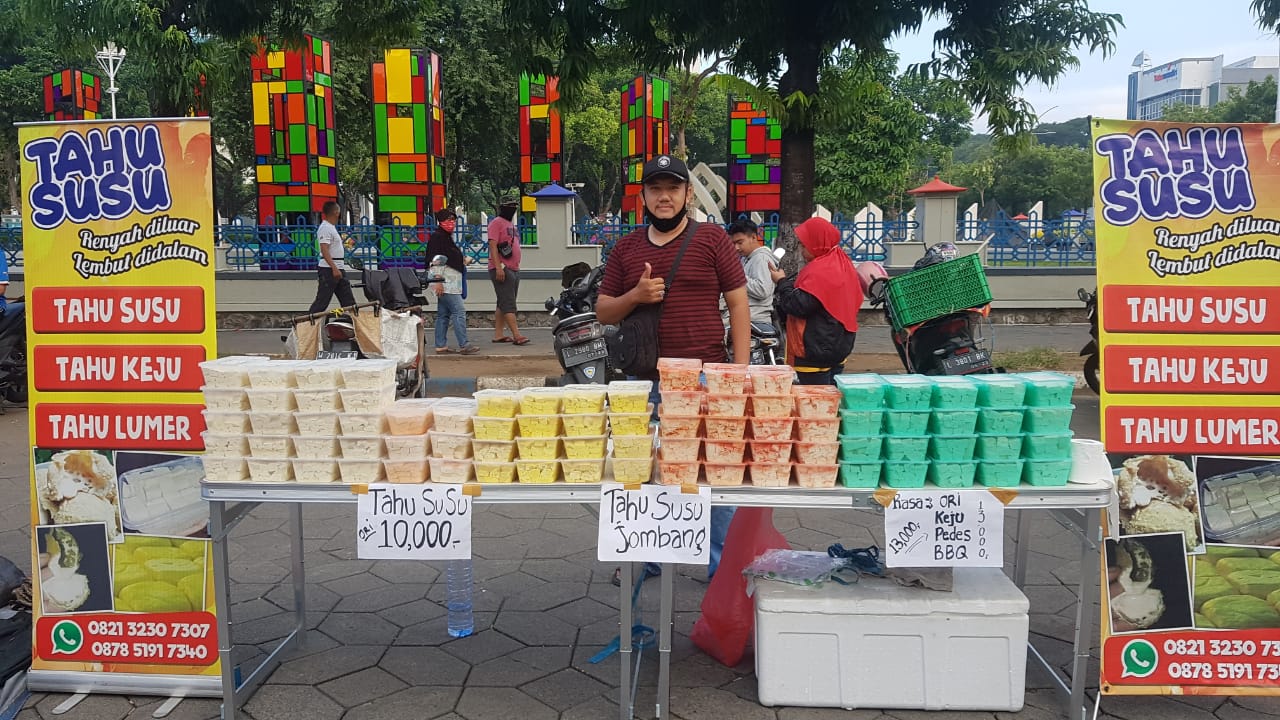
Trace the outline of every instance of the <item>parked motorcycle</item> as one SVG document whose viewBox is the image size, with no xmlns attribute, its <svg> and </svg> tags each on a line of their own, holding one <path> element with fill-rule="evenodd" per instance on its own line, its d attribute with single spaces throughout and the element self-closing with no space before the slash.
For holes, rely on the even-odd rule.
<svg viewBox="0 0 1280 720">
<path fill-rule="evenodd" d="M 1083 372 L 1086 383 L 1096 394 L 1100 393 L 1100 350 L 1098 340 L 1099 334 L 1097 300 L 1097 291 L 1090 292 L 1081 287 L 1078 291 L 1078 298 L 1086 305 L 1086 312 L 1090 326 L 1090 333 L 1091 339 L 1080 352 L 1080 356 L 1085 358 Z"/>
<path fill-rule="evenodd" d="M 4 405 L 23 406 L 27 403 L 28 391 L 26 337 L 24 303 L 9 303 L 7 310 L 0 321 L 0 415 L 4 412 Z"/>
<path fill-rule="evenodd" d="M 543 305 L 557 321 L 553 329 L 553 347 L 563 371 L 561 384 L 607 383 L 613 371 L 610 365 L 606 337 L 610 329 L 599 322 L 594 310 L 600 284 L 603 278 L 604 266 L 592 268 L 583 263 L 565 267 L 562 273 L 562 291 L 559 298 L 548 298 Z"/>
</svg>

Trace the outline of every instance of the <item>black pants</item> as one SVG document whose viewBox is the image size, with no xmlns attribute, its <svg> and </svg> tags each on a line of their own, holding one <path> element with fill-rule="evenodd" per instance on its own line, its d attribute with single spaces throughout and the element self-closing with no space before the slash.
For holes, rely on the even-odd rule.
<svg viewBox="0 0 1280 720">
<path fill-rule="evenodd" d="M 797 372 L 797 382 L 801 385 L 830 385 L 834 384 L 834 376 L 842 374 L 844 370 L 843 365 L 839 365 L 825 371 L 817 372 Z"/>
<path fill-rule="evenodd" d="M 344 272 L 341 278 L 335 278 L 330 267 L 319 267 L 318 272 L 318 285 L 316 297 L 311 306 L 309 312 L 313 314 L 326 311 L 332 298 L 336 294 L 342 307 L 350 307 L 356 304 L 351 285 Z"/>
</svg>

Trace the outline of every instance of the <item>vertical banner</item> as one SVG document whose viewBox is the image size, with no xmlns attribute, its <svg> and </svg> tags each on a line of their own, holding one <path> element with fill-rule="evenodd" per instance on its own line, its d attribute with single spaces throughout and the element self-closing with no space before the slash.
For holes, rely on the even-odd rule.
<svg viewBox="0 0 1280 720">
<path fill-rule="evenodd" d="M 1106 538 L 1102 569 L 1102 692 L 1116 694 L 1280 694 L 1280 457 L 1280 422 L 1280 127 L 1269 125 L 1212 125 L 1096 120 L 1093 128 L 1103 440 L 1112 457 L 1118 458 L 1119 536 Z"/>
<path fill-rule="evenodd" d="M 219 672 L 207 507 L 200 496 L 202 433 L 201 362 L 216 355 L 213 255 L 211 145 L 208 119 L 20 125 L 19 136 L 24 204 L 24 253 L 30 401 L 32 548 L 34 586 L 33 689 L 91 688 L 111 691 L 113 675 L 128 674 L 135 693 L 141 675 L 154 678 L 156 692 L 216 693 Z"/>
</svg>

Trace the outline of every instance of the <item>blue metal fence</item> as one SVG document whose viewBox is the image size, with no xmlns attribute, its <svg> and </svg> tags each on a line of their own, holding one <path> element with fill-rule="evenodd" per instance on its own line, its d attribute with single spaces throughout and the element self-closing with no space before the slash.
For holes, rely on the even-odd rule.
<svg viewBox="0 0 1280 720">
<path fill-rule="evenodd" d="M 1058 218 L 1041 219 L 1033 215 L 1024 219 L 1014 219 L 1002 213 L 991 219 L 981 219 L 966 215 L 958 224 L 958 238 L 965 240 L 988 240 L 987 259 L 990 266 L 1063 266 L 1074 265 L 1087 266 L 1096 264 L 1096 236 L 1094 221 L 1081 213 L 1069 212 Z"/>
</svg>

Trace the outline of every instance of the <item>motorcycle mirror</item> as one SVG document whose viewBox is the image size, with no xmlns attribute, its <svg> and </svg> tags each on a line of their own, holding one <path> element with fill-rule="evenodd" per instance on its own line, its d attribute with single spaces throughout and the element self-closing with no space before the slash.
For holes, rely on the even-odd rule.
<svg viewBox="0 0 1280 720">
<path fill-rule="evenodd" d="M 1090 297 L 1090 293 L 1084 288 L 1079 288 L 1077 294 L 1080 301 L 1085 303 L 1089 302 Z"/>
<path fill-rule="evenodd" d="M 781 247 L 777 247 L 773 249 L 772 253 L 775 259 L 781 260 L 786 252 L 785 248 Z"/>
<path fill-rule="evenodd" d="M 447 263 L 447 257 L 441 254 L 437 254 L 432 258 L 431 265 L 443 265 Z"/>
</svg>

